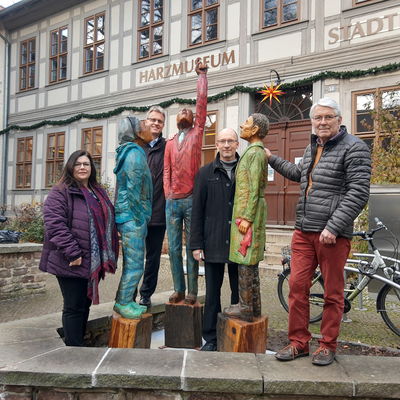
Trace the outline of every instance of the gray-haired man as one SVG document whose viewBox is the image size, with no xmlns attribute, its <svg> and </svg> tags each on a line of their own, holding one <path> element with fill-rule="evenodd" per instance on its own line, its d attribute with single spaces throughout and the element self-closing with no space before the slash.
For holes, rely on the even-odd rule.
<svg viewBox="0 0 400 400">
<path fill-rule="evenodd" d="M 341 124 L 342 120 L 340 108 L 334 100 L 329 98 L 321 98 L 310 110 L 313 132 L 310 145 L 306 148 L 302 161 L 297 165 L 273 155 L 266 149 L 270 166 L 286 178 L 300 183 L 300 194 L 296 212 L 295 230 L 292 240 L 292 254 L 289 301 L 289 335 L 290 345 L 277 352 L 276 358 L 281 361 L 289 361 L 309 354 L 309 343 L 311 335 L 308 329 L 309 315 L 309 305 L 308 298 L 312 276 L 318 264 L 324 280 L 324 306 L 321 327 L 322 337 L 319 341 L 320 346 L 313 355 L 312 363 L 321 366 L 331 364 L 334 360 L 344 303 L 344 267 L 350 248 L 350 241 L 353 228 L 353 222 L 368 201 L 371 169 L 370 151 L 363 141 L 347 132 L 346 127 Z"/>
</svg>

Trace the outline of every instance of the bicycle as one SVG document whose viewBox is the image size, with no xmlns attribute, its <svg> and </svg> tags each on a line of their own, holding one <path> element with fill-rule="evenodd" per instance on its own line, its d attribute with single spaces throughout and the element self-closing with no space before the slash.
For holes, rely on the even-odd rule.
<svg viewBox="0 0 400 400">
<path fill-rule="evenodd" d="M 386 325 L 396 334 L 400 336 L 400 260 L 392 257 L 382 256 L 374 244 L 373 237 L 375 233 L 384 229 L 389 230 L 378 218 L 374 218 L 378 226 L 370 231 L 353 232 L 353 236 L 357 236 L 368 242 L 373 254 L 365 253 L 353 253 L 359 259 L 348 259 L 344 268 L 346 273 L 354 273 L 363 277 L 358 283 L 352 282 L 345 287 L 344 314 L 350 311 L 353 300 L 359 296 L 367 286 L 371 280 L 376 279 L 384 284 L 381 288 L 376 299 L 376 309 L 380 314 Z M 322 320 L 322 310 L 324 303 L 324 284 L 321 272 L 317 269 L 314 274 L 312 279 L 309 298 L 310 306 L 310 323 L 314 323 Z M 288 282 L 290 274 L 290 248 L 287 247 L 282 249 L 282 264 L 283 270 L 278 275 L 278 282 L 277 289 L 279 301 L 287 312 L 289 311 L 287 298 L 289 290 Z M 396 238 L 395 253 L 397 257 L 398 241 Z M 377 271 L 382 271 L 384 276 L 378 275 Z"/>
</svg>

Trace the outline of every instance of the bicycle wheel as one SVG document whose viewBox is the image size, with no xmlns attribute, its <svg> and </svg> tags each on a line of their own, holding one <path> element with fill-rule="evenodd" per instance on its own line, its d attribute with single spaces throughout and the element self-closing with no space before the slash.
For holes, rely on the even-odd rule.
<svg viewBox="0 0 400 400">
<path fill-rule="evenodd" d="M 380 291 L 377 298 L 377 310 L 380 314 L 387 326 L 396 334 L 400 336 L 400 291 L 396 289 L 388 284 L 385 284 Z"/>
<path fill-rule="evenodd" d="M 315 271 L 313 279 L 313 283 L 310 289 L 310 323 L 314 323 L 320 321 L 322 318 L 322 310 L 324 303 L 323 295 L 324 291 L 323 279 L 320 275 L 319 271 Z M 289 310 L 288 304 L 289 286 L 289 280 L 290 270 L 291 269 L 287 268 L 279 275 L 277 289 L 278 297 L 280 302 L 284 308 L 288 312 Z"/>
</svg>

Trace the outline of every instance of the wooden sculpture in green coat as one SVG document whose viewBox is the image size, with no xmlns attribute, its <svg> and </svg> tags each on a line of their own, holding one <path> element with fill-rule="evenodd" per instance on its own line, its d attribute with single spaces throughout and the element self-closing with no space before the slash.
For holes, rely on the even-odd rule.
<svg viewBox="0 0 400 400">
<path fill-rule="evenodd" d="M 236 169 L 236 187 L 231 228 L 230 252 L 229 260 L 239 264 L 239 307 L 232 307 L 224 310 L 225 315 L 241 319 L 250 322 L 261 316 L 260 283 L 259 284 L 258 263 L 264 258 L 266 210 L 266 205 L 264 197 L 264 193 L 266 182 L 266 158 L 262 140 L 268 132 L 269 122 L 266 116 L 255 112 L 241 126 L 241 138 L 248 141 L 249 145 L 241 157 Z"/>
</svg>

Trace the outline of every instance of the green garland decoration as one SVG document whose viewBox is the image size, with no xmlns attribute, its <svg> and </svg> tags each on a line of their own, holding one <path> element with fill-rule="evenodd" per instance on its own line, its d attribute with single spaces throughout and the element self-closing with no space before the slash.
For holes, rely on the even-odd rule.
<svg viewBox="0 0 400 400">
<path fill-rule="evenodd" d="M 369 75 L 376 75 L 400 70 L 400 63 L 393 63 L 378 67 L 374 67 L 364 70 L 342 71 L 344 72 L 330 71 L 322 72 L 304 79 L 303 79 L 280 85 L 282 90 L 295 89 L 293 88 L 309 85 L 321 80 L 328 79 L 348 79 L 368 76 Z M 45 120 L 29 126 L 11 125 L 0 131 L 0 135 L 5 134 L 12 130 L 28 131 L 37 129 L 46 125 L 56 126 L 67 125 L 83 118 L 95 120 L 107 118 L 121 114 L 123 111 L 144 112 L 148 111 L 151 106 L 133 107 L 122 106 L 107 112 L 94 114 L 80 113 L 74 116 L 64 120 Z M 208 103 L 217 102 L 230 96 L 236 93 L 254 93 L 264 89 L 261 87 L 248 87 L 239 85 L 233 87 L 227 91 L 208 97 Z M 175 97 L 157 104 L 163 108 L 167 108 L 174 104 L 188 104 L 192 105 L 196 103 L 196 99 L 187 99 Z"/>
</svg>

